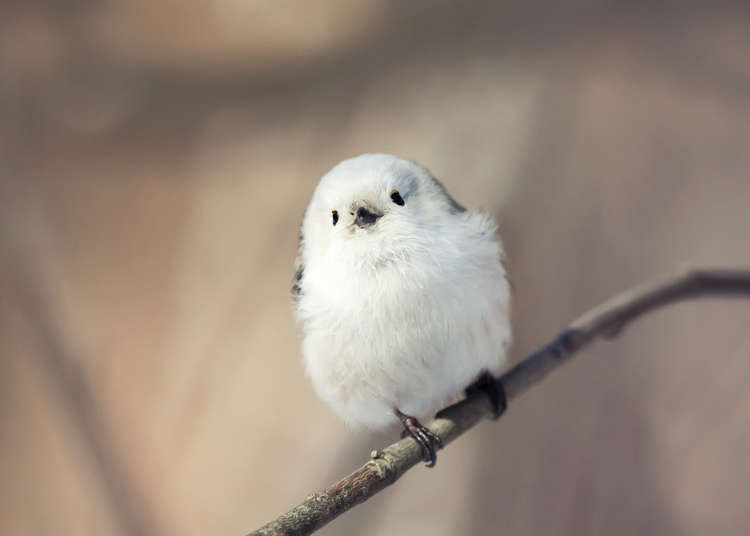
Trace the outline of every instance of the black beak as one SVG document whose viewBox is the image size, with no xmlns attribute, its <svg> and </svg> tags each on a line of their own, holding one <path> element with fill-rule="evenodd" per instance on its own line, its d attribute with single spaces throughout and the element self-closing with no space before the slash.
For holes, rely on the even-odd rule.
<svg viewBox="0 0 750 536">
<path fill-rule="evenodd" d="M 354 223 L 361 228 L 369 227 L 375 223 L 382 215 L 382 214 L 372 212 L 367 209 L 363 207 L 357 208 Z"/>
</svg>

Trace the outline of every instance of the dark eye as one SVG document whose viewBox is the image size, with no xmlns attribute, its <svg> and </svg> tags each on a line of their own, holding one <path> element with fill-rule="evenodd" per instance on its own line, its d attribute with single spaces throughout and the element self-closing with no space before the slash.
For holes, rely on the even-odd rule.
<svg viewBox="0 0 750 536">
<path fill-rule="evenodd" d="M 333 210 L 332 213 L 332 221 L 334 226 L 337 224 L 339 217 L 337 210 Z"/>
<path fill-rule="evenodd" d="M 391 193 L 390 197 L 394 203 L 400 206 L 404 206 L 405 202 L 398 191 L 394 189 Z"/>
</svg>

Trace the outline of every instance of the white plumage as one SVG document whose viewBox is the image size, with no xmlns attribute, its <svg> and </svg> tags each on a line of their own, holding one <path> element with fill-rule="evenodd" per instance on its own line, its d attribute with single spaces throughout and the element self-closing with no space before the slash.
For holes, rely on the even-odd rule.
<svg viewBox="0 0 750 536">
<path fill-rule="evenodd" d="M 467 211 L 453 200 L 428 171 L 414 163 L 384 154 L 365 154 L 339 163 L 320 180 L 304 216 L 294 289 L 297 315 L 304 329 L 303 352 L 305 366 L 317 393 L 347 423 L 379 428 L 399 421 L 394 411 L 421 418 L 451 400 L 486 370 L 495 374 L 502 367 L 511 337 L 509 318 L 509 287 L 502 261 L 503 252 L 493 221 L 485 214 Z"/>
</svg>

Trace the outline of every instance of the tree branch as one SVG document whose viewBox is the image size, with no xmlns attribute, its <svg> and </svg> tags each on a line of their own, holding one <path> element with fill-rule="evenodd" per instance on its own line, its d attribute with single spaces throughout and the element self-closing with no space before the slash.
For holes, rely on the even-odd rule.
<svg viewBox="0 0 750 536">
<path fill-rule="evenodd" d="M 610 338 L 618 335 L 628 323 L 644 314 L 674 302 L 702 297 L 717 297 L 750 296 L 750 271 L 728 270 L 696 270 L 684 272 L 639 286 L 620 294 L 585 313 L 571 324 L 551 343 L 534 352 L 497 379 L 498 386 L 504 390 L 509 401 L 517 397 L 594 340 L 601 337 Z M 254 532 L 249 536 L 281 535 L 289 536 L 309 534 L 393 483 L 408 469 L 422 461 L 422 450 L 412 438 L 405 438 L 381 450 L 373 451 L 368 462 L 345 478 L 325 489 L 308 496 L 304 502 Z M 492 413 L 492 409 L 487 396 L 474 395 L 442 410 L 427 424 L 428 428 L 440 436 L 446 445 Z"/>
</svg>

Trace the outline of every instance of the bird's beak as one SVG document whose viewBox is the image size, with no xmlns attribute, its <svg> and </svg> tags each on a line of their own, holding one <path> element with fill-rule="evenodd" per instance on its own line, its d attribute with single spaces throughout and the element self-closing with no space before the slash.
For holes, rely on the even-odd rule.
<svg viewBox="0 0 750 536">
<path fill-rule="evenodd" d="M 355 217 L 354 224 L 361 228 L 366 228 L 372 226 L 383 214 L 378 212 L 371 208 L 362 206 L 357 206 L 354 210 Z"/>
</svg>

